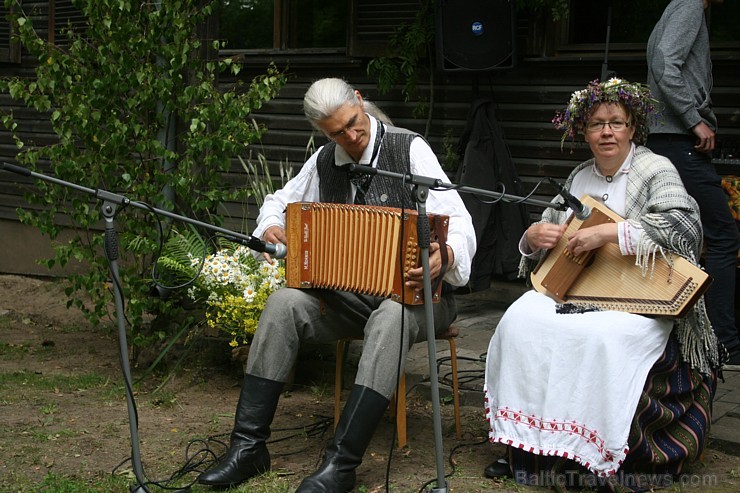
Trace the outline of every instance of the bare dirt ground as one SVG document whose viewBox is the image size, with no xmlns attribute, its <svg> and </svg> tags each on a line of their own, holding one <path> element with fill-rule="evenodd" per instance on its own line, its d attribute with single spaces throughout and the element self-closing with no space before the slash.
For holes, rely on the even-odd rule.
<svg viewBox="0 0 740 493">
<path fill-rule="evenodd" d="M 0 274 L 0 492 L 20 491 L 18 485 L 34 484 L 50 474 L 96 479 L 112 473 L 130 473 L 131 436 L 118 350 L 117 333 L 112 322 L 106 327 L 92 328 L 76 310 L 66 310 L 62 282 Z M 232 360 L 225 340 L 193 340 L 194 347 L 177 373 L 153 374 L 135 386 L 142 461 L 148 478 L 162 480 L 186 466 L 187 457 L 196 458 L 210 436 L 227 442 L 241 381 L 241 364 Z M 328 428 L 333 411 L 333 355 L 316 351 L 298 364 L 295 383 L 280 401 L 269 449 L 283 489 L 258 490 L 259 479 L 238 491 L 293 491 L 302 478 L 316 469 L 324 443 L 332 436 Z M 408 448 L 393 448 L 393 421 L 389 416 L 381 425 L 358 471 L 358 492 L 390 491 L 415 493 L 436 476 L 431 404 L 412 392 L 408 401 Z M 463 439 L 455 438 L 451 404 L 443 406 L 444 461 L 446 473 L 452 473 L 454 461 L 454 473 L 447 481 L 451 492 L 516 491 L 546 491 L 540 488 L 517 487 L 512 481 L 489 481 L 480 475 L 485 465 L 503 454 L 503 449 L 486 443 L 487 428 L 480 405 L 462 406 Z M 697 479 L 687 485 L 676 485 L 668 491 L 740 492 L 740 458 L 709 449 L 702 462 L 694 465 L 691 471 Z M 143 370 L 133 365 L 134 381 Z M 217 453 L 222 452 L 214 441 L 210 446 Z M 193 480 L 196 472 L 185 476 Z"/>
</svg>

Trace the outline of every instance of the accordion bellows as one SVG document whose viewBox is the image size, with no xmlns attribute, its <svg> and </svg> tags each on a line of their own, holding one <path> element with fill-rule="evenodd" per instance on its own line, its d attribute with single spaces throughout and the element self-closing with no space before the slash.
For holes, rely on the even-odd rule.
<svg viewBox="0 0 740 493">
<path fill-rule="evenodd" d="M 300 202 L 289 204 L 286 213 L 286 232 L 288 240 L 286 262 L 286 286 L 296 288 L 319 288 L 339 290 L 390 298 L 396 301 L 411 305 L 423 303 L 423 294 L 404 287 L 404 279 L 407 271 L 421 265 L 417 226 L 419 217 L 416 211 L 385 207 L 345 204 Z M 428 214 L 430 242 L 445 242 L 449 220 L 447 216 Z M 441 282 L 433 294 L 433 302 L 438 301 L 441 287 Z"/>
</svg>

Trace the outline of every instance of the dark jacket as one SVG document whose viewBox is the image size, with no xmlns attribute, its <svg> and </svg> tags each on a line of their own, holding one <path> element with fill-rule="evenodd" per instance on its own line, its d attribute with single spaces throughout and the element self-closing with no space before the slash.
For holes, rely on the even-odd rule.
<svg viewBox="0 0 740 493">
<path fill-rule="evenodd" d="M 527 209 L 524 204 L 516 204 L 499 201 L 491 204 L 494 199 L 467 193 L 460 194 L 472 218 L 478 246 L 473 262 L 469 286 L 472 292 L 489 288 L 492 276 L 514 281 L 518 275 L 520 255 L 518 248 L 519 240 L 530 223 Z M 459 150 L 463 159 L 456 178 L 457 184 L 514 195 L 521 196 L 521 184 L 500 126 L 495 118 L 495 102 L 484 99 L 475 101 L 471 107 L 466 128 L 460 140 Z"/>
</svg>

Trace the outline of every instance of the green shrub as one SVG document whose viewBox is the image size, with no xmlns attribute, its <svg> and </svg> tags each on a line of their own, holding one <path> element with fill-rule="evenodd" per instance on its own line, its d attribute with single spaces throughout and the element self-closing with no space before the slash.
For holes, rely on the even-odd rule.
<svg viewBox="0 0 740 493">
<path fill-rule="evenodd" d="M 135 201 L 220 225 L 219 209 L 226 201 L 244 201 L 251 188 L 232 189 L 223 178 L 236 157 L 247 154 L 249 144 L 257 142 L 266 129 L 255 124 L 250 114 L 276 95 L 286 82 L 286 74 L 271 64 L 259 78 L 222 90 L 217 82 L 220 72 L 237 76 L 241 67 L 231 59 L 203 60 L 200 55 L 206 48 L 219 49 L 218 41 L 204 47 L 195 30 L 211 14 L 212 4 L 195 0 L 164 0 L 156 4 L 131 2 L 127 0 L 81 0 L 75 3 L 88 19 L 84 29 L 67 30 L 63 47 L 51 45 L 35 33 L 31 13 L 16 4 L 14 22 L 20 44 L 38 60 L 34 78 L 10 78 L 0 81 L 0 90 L 47 117 L 56 137 L 53 143 L 43 144 L 24 139 L 23 124 L 8 112 L 2 113 L 2 122 L 12 133 L 18 148 L 17 161 L 23 166 L 90 189 L 110 191 Z M 67 218 L 77 235 L 69 242 L 56 244 L 54 257 L 43 261 L 49 268 L 75 260 L 85 265 L 85 273 L 69 275 L 68 305 L 80 308 L 95 325 L 110 314 L 111 289 L 107 261 L 103 253 L 101 205 L 92 198 L 66 187 L 38 181 L 27 197 L 30 207 L 17 211 L 22 222 L 35 226 L 53 241 L 61 231 L 60 217 Z M 126 317 L 132 326 L 134 343 L 141 344 L 161 335 L 145 335 L 142 331 L 146 314 L 177 316 L 179 308 L 174 303 L 150 296 L 150 267 L 171 223 L 137 207 L 118 207 L 115 220 L 119 243 L 121 282 L 126 302 Z"/>
</svg>

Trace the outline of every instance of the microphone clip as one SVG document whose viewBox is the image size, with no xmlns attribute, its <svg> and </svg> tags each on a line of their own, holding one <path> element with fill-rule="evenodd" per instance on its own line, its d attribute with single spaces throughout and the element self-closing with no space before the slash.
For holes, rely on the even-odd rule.
<svg viewBox="0 0 740 493">
<path fill-rule="evenodd" d="M 580 220 L 585 220 L 589 218 L 591 214 L 591 209 L 574 196 L 562 185 L 552 178 L 548 177 L 548 181 L 554 186 L 559 189 L 558 194 L 564 199 L 566 206 L 573 210 L 575 217 Z M 564 208 L 559 210 L 565 210 Z"/>
</svg>

